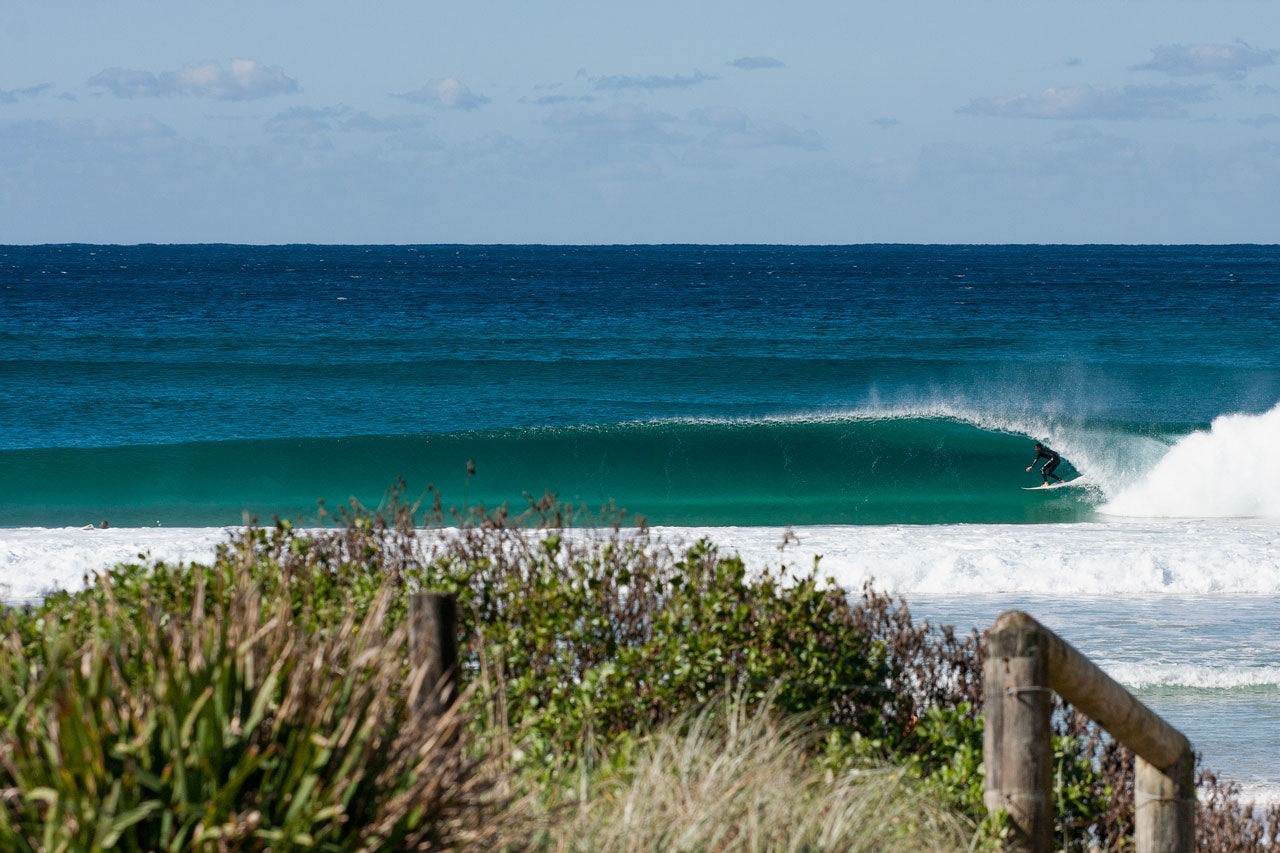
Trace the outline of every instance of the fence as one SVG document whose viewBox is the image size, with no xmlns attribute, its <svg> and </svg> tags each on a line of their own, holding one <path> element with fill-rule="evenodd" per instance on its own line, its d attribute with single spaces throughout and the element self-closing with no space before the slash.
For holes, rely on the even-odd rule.
<svg viewBox="0 0 1280 853">
<path fill-rule="evenodd" d="M 1066 642 L 1022 611 L 1008 611 L 999 616 L 988 633 L 984 675 L 984 760 L 986 775 L 985 801 L 989 810 L 1004 809 L 1011 820 L 1006 849 L 1031 853 L 1048 853 L 1053 847 L 1053 777 L 1051 735 L 1051 690 L 1060 695 L 1135 753 L 1135 844 L 1137 853 L 1189 853 L 1195 848 L 1195 800 L 1192 750 L 1187 739 Z"/>
<path fill-rule="evenodd" d="M 1051 734 L 1051 691 L 1057 692 L 1135 753 L 1136 853 L 1190 853 L 1194 848 L 1195 801 L 1192 752 L 1188 740 L 1071 646 L 1024 612 L 1010 611 L 1000 615 L 988 633 L 985 664 L 984 751 L 987 808 L 1005 810 L 1011 819 L 1007 850 L 1047 853 L 1053 848 L 1053 776 Z M 451 702 L 457 691 L 457 613 L 454 595 L 420 592 L 410 597 L 409 641 L 415 675 L 410 694 L 416 713 L 437 714 Z"/>
</svg>

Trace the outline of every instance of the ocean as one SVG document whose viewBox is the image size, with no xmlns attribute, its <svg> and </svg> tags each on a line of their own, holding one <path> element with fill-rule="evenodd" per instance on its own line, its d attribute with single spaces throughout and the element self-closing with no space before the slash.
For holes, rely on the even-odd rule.
<svg viewBox="0 0 1280 853">
<path fill-rule="evenodd" d="M 1003 608 L 1024 608 L 1079 647 L 1187 734 L 1207 762 L 1263 801 L 1280 801 L 1280 296 L 1280 246 L 111 246 L 0 246 L 0 597 L 15 602 L 81 583 L 84 573 L 139 553 L 201 559 L 244 517 L 316 519 L 317 502 L 377 504 L 400 476 L 413 497 L 433 484 L 448 504 L 520 505 L 547 490 L 594 510 L 612 501 L 674 538 L 708 537 L 755 563 L 813 562 L 850 587 L 868 580 L 907 597 L 914 613 L 966 627 L 986 627 Z M 1030 492 L 1035 440 L 1059 451 L 1070 488 Z M 788 528 L 798 541 L 778 550 Z"/>
</svg>

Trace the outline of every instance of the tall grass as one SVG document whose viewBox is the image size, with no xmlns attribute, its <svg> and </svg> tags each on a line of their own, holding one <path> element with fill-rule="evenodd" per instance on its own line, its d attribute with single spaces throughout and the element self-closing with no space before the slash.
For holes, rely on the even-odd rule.
<svg viewBox="0 0 1280 853">
<path fill-rule="evenodd" d="M 885 765 L 831 769 L 820 761 L 823 729 L 802 717 L 779 717 L 768 704 L 754 709 L 740 698 L 711 706 L 695 715 L 666 725 L 634 745 L 624 761 L 580 769 L 581 788 L 552 819 L 543 843 L 548 850 L 611 853 L 640 853 L 644 851 L 907 851 L 954 851 L 967 849 L 978 841 L 974 825 L 926 794 L 904 768 Z"/>
</svg>

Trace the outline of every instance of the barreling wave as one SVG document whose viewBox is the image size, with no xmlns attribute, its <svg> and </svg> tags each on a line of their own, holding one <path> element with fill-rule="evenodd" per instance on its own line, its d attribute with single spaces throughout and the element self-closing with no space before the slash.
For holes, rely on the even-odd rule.
<svg viewBox="0 0 1280 853">
<path fill-rule="evenodd" d="M 435 483 L 446 503 L 523 504 L 523 492 L 552 491 L 565 500 L 594 507 L 611 501 L 662 525 L 730 525 L 1071 522 L 1097 518 L 1097 505 L 1131 507 L 1141 494 L 1166 490 L 1158 463 L 1180 437 L 1140 424 L 996 415 L 943 406 L 877 409 L 742 420 L 675 420 L 408 435 L 256 440 L 93 448 L 45 448 L 0 451 L 0 526 L 57 526 L 106 520 L 125 526 L 197 526 L 239 523 L 245 515 L 314 518 L 318 499 L 333 505 L 355 497 L 367 505 L 377 504 L 389 485 L 403 476 L 412 495 Z M 1023 492 L 1037 477 L 1022 470 L 1032 457 L 1030 438 L 1046 440 L 1065 457 L 1061 476 L 1086 475 L 1091 486 L 1047 492 Z M 469 459 L 479 471 L 470 479 L 464 473 Z M 1273 504 L 1255 502 L 1246 506 L 1270 512 Z M 1280 419 L 1280 409 L 1255 418 Z M 1150 515 L 1165 513 L 1153 498 Z M 1275 429 L 1267 420 L 1253 430 Z M 1215 446 L 1231 444 L 1225 433 Z"/>
</svg>

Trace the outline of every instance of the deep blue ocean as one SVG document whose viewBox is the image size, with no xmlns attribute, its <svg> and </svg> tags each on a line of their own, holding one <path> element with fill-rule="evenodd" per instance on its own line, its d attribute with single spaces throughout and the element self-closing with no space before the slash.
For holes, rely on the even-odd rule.
<svg viewBox="0 0 1280 853">
<path fill-rule="evenodd" d="M 1100 490 L 1119 489 L 1166 444 L 1228 412 L 1265 413 L 1280 399 L 1280 249 L 1273 247 L 858 246 L 854 247 L 72 246 L 0 248 L 0 525 L 63 525 L 101 516 L 119 524 L 207 525 L 239 522 L 243 514 L 308 516 L 319 500 L 377 502 L 398 476 L 414 491 L 434 483 L 449 501 L 520 502 L 525 491 L 597 506 L 609 499 L 660 524 L 763 524 L 1070 521 L 1091 518 L 1101 492 L 1048 499 L 1019 489 L 1033 484 L 1031 438 L 1055 441 L 1069 476 L 1089 470 Z"/>
<path fill-rule="evenodd" d="M 1280 800 L 1280 453 L 1280 247 L 1274 246 L 105 246 L 0 246 L 0 599 L 27 600 L 133 554 L 198 559 L 245 516 L 316 519 L 317 502 L 378 504 L 401 476 L 413 498 L 434 484 L 447 504 L 523 502 L 548 490 L 594 510 L 611 500 L 675 538 L 709 537 L 754 563 L 813 560 L 850 588 L 869 580 L 907 596 L 917 614 L 984 628 L 1006 606 L 1040 616 L 1186 732 L 1207 761 L 1262 800 Z M 1034 440 L 1058 450 L 1069 488 L 1035 492 Z"/>
</svg>

